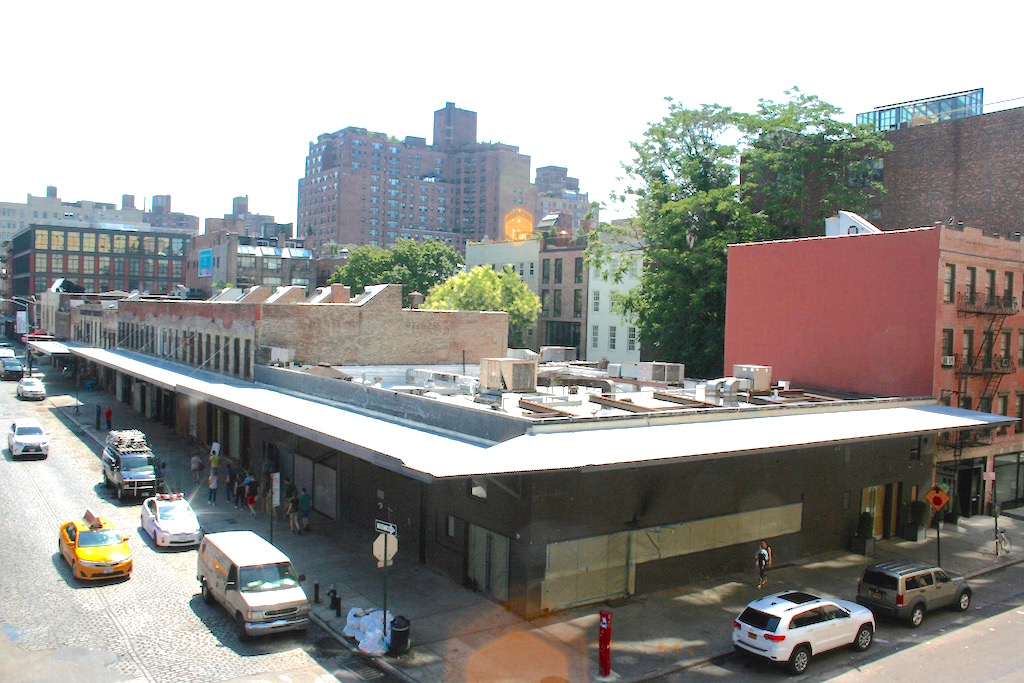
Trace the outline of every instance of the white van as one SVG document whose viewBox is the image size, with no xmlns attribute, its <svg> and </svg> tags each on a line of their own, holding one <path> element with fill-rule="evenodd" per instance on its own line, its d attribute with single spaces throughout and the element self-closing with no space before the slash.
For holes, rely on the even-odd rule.
<svg viewBox="0 0 1024 683">
<path fill-rule="evenodd" d="M 305 581 L 305 575 L 297 575 L 288 557 L 261 537 L 250 531 L 231 531 L 205 535 L 199 547 L 197 565 L 197 578 L 200 583 L 202 596 L 207 603 L 220 602 L 235 619 L 240 640 L 277 631 L 305 630 L 309 624 L 310 602 L 299 582 Z"/>
</svg>

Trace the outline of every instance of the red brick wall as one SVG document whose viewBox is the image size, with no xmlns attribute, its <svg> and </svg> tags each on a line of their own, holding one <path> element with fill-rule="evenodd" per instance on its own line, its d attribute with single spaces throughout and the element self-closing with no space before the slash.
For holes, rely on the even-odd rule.
<svg viewBox="0 0 1024 683">
<path fill-rule="evenodd" d="M 859 392 L 907 396 L 932 394 L 937 343 L 936 304 L 942 285 L 938 271 L 940 230 L 932 228 L 905 232 L 736 245 L 729 247 L 725 345 L 725 371 L 728 375 L 736 363 L 772 365 L 774 381 L 790 379 L 796 386 L 833 388 Z"/>
</svg>

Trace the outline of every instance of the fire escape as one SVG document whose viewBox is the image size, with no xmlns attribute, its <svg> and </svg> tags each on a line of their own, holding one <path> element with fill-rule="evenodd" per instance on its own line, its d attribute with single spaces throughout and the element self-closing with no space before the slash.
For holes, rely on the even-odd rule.
<svg viewBox="0 0 1024 683">
<path fill-rule="evenodd" d="M 1001 334 L 1006 319 L 1018 311 L 1017 299 L 1009 291 L 998 296 L 991 288 L 985 296 L 970 288 L 957 295 L 957 312 L 959 318 L 974 318 L 980 321 L 984 327 L 979 352 L 975 353 L 973 348 L 965 348 L 963 354 L 955 355 L 954 368 L 957 384 L 956 394 L 958 407 L 990 412 L 1003 377 L 1016 372 L 1016 365 L 1008 350 L 1001 355 L 995 354 L 995 345 Z M 965 447 L 985 445 L 991 442 L 991 429 L 958 431 L 943 439 L 952 447 L 954 464 L 953 499 L 957 496 L 961 458 Z M 969 389 L 979 389 L 977 404 L 973 406 Z"/>
</svg>

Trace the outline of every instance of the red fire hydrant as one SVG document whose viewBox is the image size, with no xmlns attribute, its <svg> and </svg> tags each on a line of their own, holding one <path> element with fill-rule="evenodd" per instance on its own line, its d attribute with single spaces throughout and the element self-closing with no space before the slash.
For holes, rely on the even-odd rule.
<svg viewBox="0 0 1024 683">
<path fill-rule="evenodd" d="M 599 642 L 599 675 L 603 677 L 610 677 L 610 651 L 612 619 L 612 613 L 609 611 L 600 611 Z"/>
</svg>

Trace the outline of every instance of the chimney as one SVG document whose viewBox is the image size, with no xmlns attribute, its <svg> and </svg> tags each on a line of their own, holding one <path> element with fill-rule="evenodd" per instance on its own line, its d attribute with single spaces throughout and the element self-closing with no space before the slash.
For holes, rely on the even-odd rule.
<svg viewBox="0 0 1024 683">
<path fill-rule="evenodd" d="M 330 285 L 331 289 L 331 303 L 350 303 L 350 290 L 348 286 L 337 283 L 333 283 Z"/>
<path fill-rule="evenodd" d="M 410 306 L 411 309 L 418 309 L 424 300 L 424 295 L 416 291 L 412 291 L 409 296 Z"/>
</svg>

